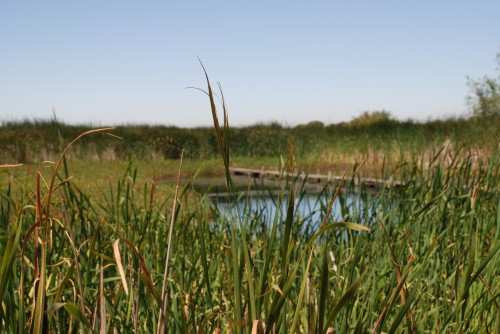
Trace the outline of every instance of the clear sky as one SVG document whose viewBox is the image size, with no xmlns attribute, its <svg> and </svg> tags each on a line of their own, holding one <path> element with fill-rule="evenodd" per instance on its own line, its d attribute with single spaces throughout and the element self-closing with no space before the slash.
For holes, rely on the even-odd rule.
<svg viewBox="0 0 500 334">
<path fill-rule="evenodd" d="M 185 88 L 191 86 L 205 88 L 204 76 L 197 57 L 201 58 L 213 83 L 220 82 L 229 108 L 230 126 L 276 121 L 289 125 L 318 120 L 327 123 L 348 121 L 362 112 L 385 109 L 399 119 L 425 120 L 464 114 L 466 110 L 467 77 L 495 76 L 495 56 L 500 50 L 500 1 L 423 0 L 417 1 L 152 1 L 49 1 L 0 1 L 0 120 L 50 119 L 54 108 L 58 118 L 69 123 L 91 123 L 95 125 L 142 123 L 188 126 L 211 125 L 211 116 L 207 97 L 201 92 Z"/>
</svg>

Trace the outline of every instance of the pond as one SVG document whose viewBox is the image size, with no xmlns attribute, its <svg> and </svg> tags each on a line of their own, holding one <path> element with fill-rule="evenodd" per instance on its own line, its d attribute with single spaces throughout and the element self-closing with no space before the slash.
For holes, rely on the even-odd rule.
<svg viewBox="0 0 500 334">
<path fill-rule="evenodd" d="M 220 216 L 230 220 L 240 220 L 255 227 L 264 225 L 270 228 L 277 216 L 279 222 L 285 222 L 290 194 L 290 184 L 281 184 L 277 181 L 258 179 L 249 180 L 245 177 L 232 179 L 237 193 L 233 196 L 229 196 L 226 191 L 226 187 L 223 180 L 198 180 L 192 185 L 198 192 L 206 194 Z M 304 232 L 317 230 L 327 211 L 336 189 L 333 185 L 323 185 L 300 183 L 296 188 L 294 206 L 294 224 L 302 226 Z M 373 204 L 374 194 L 369 195 L 343 190 L 335 202 L 328 217 L 328 222 L 334 222 L 359 220 L 360 216 L 371 215 Z"/>
<path fill-rule="evenodd" d="M 258 217 L 261 221 L 271 224 L 276 216 L 276 211 L 279 210 L 278 215 L 281 221 L 285 219 L 290 195 L 290 193 L 284 193 L 280 196 L 275 192 L 252 192 L 254 193 L 244 194 L 235 199 L 229 200 L 223 197 L 212 198 L 214 202 L 221 214 L 228 218 L 236 217 L 242 215 L 244 220 L 250 219 Z M 319 226 L 325 215 L 331 200 L 327 198 L 326 194 L 314 194 L 309 193 L 297 195 L 294 202 L 294 217 L 305 222 L 312 227 Z M 343 217 L 350 212 L 355 207 L 363 207 L 363 203 L 358 196 L 342 194 L 335 202 L 329 215 L 329 221 L 342 221 Z"/>
</svg>

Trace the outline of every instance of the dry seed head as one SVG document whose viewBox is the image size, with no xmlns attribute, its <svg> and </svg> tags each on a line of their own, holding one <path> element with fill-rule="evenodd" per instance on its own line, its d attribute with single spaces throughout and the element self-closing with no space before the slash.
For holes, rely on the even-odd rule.
<svg viewBox="0 0 500 334">
<path fill-rule="evenodd" d="M 414 262 L 415 258 L 415 256 L 413 252 L 412 248 L 409 244 L 407 245 L 410 253 L 409 261 L 410 263 Z"/>
<path fill-rule="evenodd" d="M 185 294 L 185 299 L 184 312 L 186 319 L 188 318 L 189 314 L 189 294 Z"/>
</svg>

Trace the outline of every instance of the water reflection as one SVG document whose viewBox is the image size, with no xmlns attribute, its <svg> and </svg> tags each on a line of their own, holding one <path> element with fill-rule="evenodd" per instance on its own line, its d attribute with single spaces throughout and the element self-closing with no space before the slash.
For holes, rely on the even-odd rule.
<svg viewBox="0 0 500 334">
<path fill-rule="evenodd" d="M 219 217 L 227 221 L 236 221 L 241 222 L 253 232 L 258 232 L 271 227 L 275 221 L 280 225 L 286 220 L 288 203 L 290 196 L 290 184 L 269 180 L 239 178 L 234 184 L 237 191 L 235 196 L 228 196 L 224 180 L 197 180 L 193 185 L 197 191 L 207 195 Z M 296 184 L 294 206 L 294 229 L 299 233 L 305 236 L 310 235 L 317 231 L 327 212 L 336 189 L 335 185 L 304 184 Z M 369 194 L 365 191 L 356 192 L 348 187 L 342 191 L 335 202 L 327 218 L 327 223 L 344 221 L 366 223 L 370 219 L 374 206 L 375 194 Z"/>
<path fill-rule="evenodd" d="M 284 194 L 280 197 L 275 193 L 271 194 L 262 192 L 256 193 L 244 194 L 235 199 L 230 200 L 220 196 L 213 200 L 220 212 L 229 218 L 231 215 L 236 216 L 240 213 L 246 216 L 252 215 L 258 213 L 262 220 L 268 222 L 272 222 L 276 214 L 276 210 L 280 210 L 279 216 L 283 217 L 287 210 L 289 199 L 289 194 Z M 315 194 L 307 194 L 294 199 L 294 216 L 310 221 L 314 224 L 320 224 L 327 210 L 327 206 L 330 204 L 325 195 Z M 338 221 L 342 221 L 342 208 L 340 200 L 336 200 L 330 213 L 330 219 Z M 349 195 L 347 196 L 343 195 L 341 200 L 346 201 L 345 205 L 352 208 L 359 200 L 358 196 Z"/>
</svg>

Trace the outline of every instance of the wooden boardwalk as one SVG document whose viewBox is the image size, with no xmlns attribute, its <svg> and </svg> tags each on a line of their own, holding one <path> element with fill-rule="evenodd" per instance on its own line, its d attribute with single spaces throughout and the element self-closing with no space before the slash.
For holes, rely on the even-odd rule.
<svg viewBox="0 0 500 334">
<path fill-rule="evenodd" d="M 236 168 L 232 167 L 230 169 L 231 174 L 237 176 L 245 176 L 255 178 L 278 178 L 282 173 L 278 170 L 267 170 L 263 168 L 259 169 Z M 391 178 L 387 180 L 374 178 L 360 178 L 362 179 L 355 178 L 356 185 L 359 186 L 359 183 L 363 184 L 367 187 L 371 188 L 390 187 L 398 187 L 405 186 L 403 182 Z M 342 180 L 342 176 L 332 175 L 331 171 L 327 174 L 308 174 L 303 172 L 295 176 L 300 179 L 305 180 L 309 183 L 324 183 L 339 182 Z M 285 176 L 290 176 L 287 172 Z"/>
</svg>

